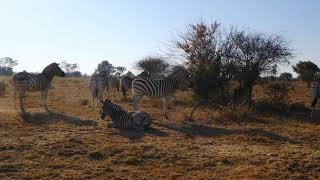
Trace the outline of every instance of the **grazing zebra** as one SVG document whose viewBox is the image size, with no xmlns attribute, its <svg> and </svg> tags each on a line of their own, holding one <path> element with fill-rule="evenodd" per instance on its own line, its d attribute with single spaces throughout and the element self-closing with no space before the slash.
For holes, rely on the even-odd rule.
<svg viewBox="0 0 320 180">
<path fill-rule="evenodd" d="M 103 102 L 102 100 L 101 118 L 103 120 L 106 116 L 110 116 L 112 123 L 108 124 L 108 128 L 116 128 L 129 129 L 133 129 L 139 131 L 146 130 L 151 124 L 151 119 L 149 114 L 145 112 L 140 111 L 132 112 L 128 112 L 121 108 L 121 106 L 115 104 L 110 101 L 110 100 L 107 99 Z"/>
<path fill-rule="evenodd" d="M 312 92 L 312 96 L 311 111 L 311 119 L 313 116 L 313 114 L 316 109 L 316 105 L 320 96 L 320 82 L 315 82 L 313 88 Z"/>
<path fill-rule="evenodd" d="M 171 98 L 178 89 L 185 89 L 191 86 L 192 84 L 191 80 L 191 76 L 187 71 L 186 69 L 180 66 L 175 66 L 172 73 L 166 77 L 162 79 L 153 79 L 144 77 L 140 77 L 133 80 L 132 84 L 133 102 L 133 107 L 136 112 L 139 108 L 139 103 L 142 98 L 144 95 L 154 97 L 162 97 L 163 101 L 163 116 L 167 119 L 168 119 L 167 112 L 167 107 L 170 102 Z"/>
<path fill-rule="evenodd" d="M 54 76 L 58 76 L 62 77 L 66 74 L 60 69 L 59 64 L 55 63 L 53 63 L 44 68 L 45 69 L 41 72 L 43 73 L 36 74 L 32 74 L 24 71 L 25 72 L 20 72 L 12 76 L 12 82 L 14 90 L 14 94 L 18 93 L 19 95 L 20 111 L 25 115 L 25 111 L 23 105 L 23 98 L 24 98 L 27 91 L 41 91 L 41 107 L 45 108 L 46 111 L 48 111 L 47 105 L 47 101 L 48 91 L 51 85 L 52 80 Z"/>
<path fill-rule="evenodd" d="M 149 77 L 150 75 L 151 74 L 147 71 L 143 71 L 143 72 L 136 76 L 137 77 L 132 77 L 128 75 L 125 76 L 120 79 L 120 84 L 123 95 L 125 101 L 127 101 L 127 92 L 128 90 L 131 86 L 132 82 L 135 78 L 142 77 Z"/>
<path fill-rule="evenodd" d="M 99 102 L 103 100 L 104 91 L 106 86 L 105 80 L 105 76 L 102 74 L 95 73 L 90 77 L 89 84 L 89 89 L 92 96 L 92 104 L 93 110 L 95 105 L 94 104 L 95 98 L 96 100 L 96 105 L 98 108 L 100 104 Z"/>
<path fill-rule="evenodd" d="M 105 78 L 106 87 L 108 92 L 108 97 L 109 97 L 112 90 L 113 93 L 114 98 L 115 96 L 115 90 L 119 91 L 120 87 L 119 78 L 113 75 L 111 75 Z"/>
</svg>

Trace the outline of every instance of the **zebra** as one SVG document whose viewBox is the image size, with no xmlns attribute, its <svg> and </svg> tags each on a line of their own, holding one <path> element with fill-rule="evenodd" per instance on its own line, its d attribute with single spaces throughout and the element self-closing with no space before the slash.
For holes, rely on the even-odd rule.
<svg viewBox="0 0 320 180">
<path fill-rule="evenodd" d="M 150 127 L 152 121 L 150 116 L 148 113 L 140 111 L 130 112 L 125 111 L 122 107 L 118 105 L 111 102 L 111 100 L 106 99 L 105 102 L 101 101 L 102 106 L 101 111 L 101 120 L 105 119 L 106 116 L 110 116 L 112 123 L 109 123 L 107 127 L 110 128 L 132 129 L 136 130 L 137 131 L 141 131 L 145 130 Z"/>
<path fill-rule="evenodd" d="M 99 102 L 103 100 L 104 91 L 106 86 L 105 80 L 105 76 L 103 74 L 95 73 L 90 77 L 89 84 L 89 88 L 92 98 L 92 106 L 93 110 L 95 106 L 94 104 L 96 98 L 96 105 L 98 108 L 100 104 Z"/>
<path fill-rule="evenodd" d="M 313 87 L 312 90 L 312 98 L 311 109 L 311 113 L 310 118 L 313 118 L 313 114 L 316 109 L 316 105 L 320 96 L 320 82 L 318 81 L 316 82 L 315 82 Z"/>
<path fill-rule="evenodd" d="M 27 91 L 40 91 L 41 93 L 41 102 L 40 106 L 46 110 L 48 113 L 47 102 L 48 90 L 50 89 L 51 83 L 54 76 L 59 76 L 64 78 L 65 74 L 60 68 L 58 63 L 51 63 L 51 64 L 44 68 L 42 72 L 42 73 L 37 74 L 33 74 L 26 72 L 27 71 L 17 73 L 12 76 L 12 81 L 14 92 L 15 97 L 17 92 L 19 96 L 20 110 L 21 114 L 25 114 L 25 110 L 23 106 L 23 100 L 25 96 Z"/>
<path fill-rule="evenodd" d="M 121 89 L 123 96 L 124 99 L 127 103 L 127 92 L 128 90 L 131 86 L 132 82 L 135 78 L 144 77 L 149 77 L 150 75 L 151 74 L 147 71 L 144 71 L 138 75 L 134 77 L 132 77 L 128 75 L 126 75 L 120 79 L 120 83 Z"/>
<path fill-rule="evenodd" d="M 112 92 L 113 90 L 113 95 L 115 98 L 115 90 L 119 91 L 120 87 L 120 83 L 119 80 L 120 82 L 119 78 L 113 75 L 112 75 L 105 77 L 105 79 L 106 86 L 108 93 L 108 97 L 110 97 L 111 90 Z"/>
<path fill-rule="evenodd" d="M 167 111 L 167 106 L 171 101 L 171 97 L 175 94 L 176 90 L 182 90 L 192 86 L 191 76 L 185 68 L 181 66 L 175 66 L 172 73 L 166 77 L 162 79 L 153 79 L 145 77 L 141 77 L 134 79 L 132 83 L 133 103 L 133 108 L 136 112 L 139 108 L 139 103 L 144 95 L 151 97 L 162 97 L 163 103 L 163 110 L 162 115 L 168 120 Z"/>
</svg>

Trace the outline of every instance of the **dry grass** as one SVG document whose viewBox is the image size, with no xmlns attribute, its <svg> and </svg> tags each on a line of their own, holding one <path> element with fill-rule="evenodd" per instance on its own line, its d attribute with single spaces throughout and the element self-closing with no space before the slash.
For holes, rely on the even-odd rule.
<svg viewBox="0 0 320 180">
<path fill-rule="evenodd" d="M 192 106 L 190 92 L 180 92 L 176 96 L 176 100 L 169 111 L 169 120 L 164 120 L 161 116 L 161 101 L 144 98 L 140 109 L 149 112 L 154 119 L 151 129 L 144 133 L 106 128 L 106 121 L 99 121 L 98 109 L 92 110 L 90 101 L 88 105 L 80 102 L 87 99 L 92 100 L 88 96 L 88 79 L 63 78 L 65 79 L 55 79 L 54 88 L 49 93 L 49 104 L 50 114 L 44 113 L 39 106 L 39 93 L 31 93 L 26 100 L 26 110 L 31 113 L 22 119 L 16 112 L 17 101 L 13 102 L 9 84 L 5 96 L 0 98 L 0 179 L 63 179 L 67 178 L 86 179 L 114 178 L 127 179 L 152 179 L 177 179 L 211 179 L 215 177 L 228 179 L 232 178 L 251 179 L 286 179 L 290 178 L 315 179 L 320 178 L 320 125 L 307 121 L 308 112 L 297 110 L 288 117 L 270 113 L 260 114 L 250 114 L 244 113 L 231 117 L 225 112 L 212 109 L 200 109 L 194 116 L 194 121 L 190 122 L 185 120 Z M 295 87 L 296 91 L 291 94 L 291 100 L 296 103 L 308 105 L 310 98 L 309 93 L 304 84 L 296 83 Z M 131 105 L 122 103 L 120 91 L 114 101 L 131 111 Z M 255 97 L 260 96 L 258 89 Z"/>
</svg>

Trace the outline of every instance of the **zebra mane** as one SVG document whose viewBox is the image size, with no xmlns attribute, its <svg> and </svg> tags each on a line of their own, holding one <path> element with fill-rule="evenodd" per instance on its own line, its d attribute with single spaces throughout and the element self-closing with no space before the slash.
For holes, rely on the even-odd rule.
<svg viewBox="0 0 320 180">
<path fill-rule="evenodd" d="M 171 71 L 172 72 L 168 75 L 169 76 L 167 77 L 172 76 L 176 74 L 181 72 L 188 73 L 188 72 L 185 68 L 185 67 L 178 65 L 176 66 L 174 66 Z"/>
<path fill-rule="evenodd" d="M 56 62 L 52 63 L 45 67 L 42 72 L 44 73 L 50 71 L 54 68 L 58 67 L 59 66 L 58 63 L 54 63 Z"/>
</svg>

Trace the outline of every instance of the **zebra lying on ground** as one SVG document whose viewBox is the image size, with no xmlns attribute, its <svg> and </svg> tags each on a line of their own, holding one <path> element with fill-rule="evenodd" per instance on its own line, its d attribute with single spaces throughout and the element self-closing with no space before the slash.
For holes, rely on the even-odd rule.
<svg viewBox="0 0 320 180">
<path fill-rule="evenodd" d="M 100 103 L 103 99 L 104 92 L 106 85 L 105 80 L 105 76 L 101 74 L 96 73 L 91 76 L 89 82 L 89 88 L 92 98 L 92 107 L 94 110 L 94 104 L 96 98 L 96 106 L 99 107 Z"/>
<path fill-rule="evenodd" d="M 107 116 L 110 116 L 112 123 L 108 124 L 108 128 L 115 128 L 130 129 L 134 129 L 138 131 L 146 130 L 151 124 L 151 119 L 149 114 L 145 112 L 140 111 L 132 112 L 128 112 L 122 109 L 121 106 L 115 104 L 110 101 L 110 100 L 107 99 L 103 102 L 102 100 L 101 119 L 103 119 Z"/>
<path fill-rule="evenodd" d="M 191 87 L 192 83 L 191 80 L 191 76 L 187 71 L 186 69 L 180 66 L 175 66 L 172 73 L 168 76 L 163 79 L 153 79 L 144 77 L 140 77 L 133 80 L 132 84 L 133 102 L 133 108 L 136 112 L 139 108 L 139 103 L 142 98 L 144 95 L 154 97 L 162 97 L 163 101 L 163 116 L 167 119 L 168 119 L 167 112 L 167 107 L 171 99 L 171 98 L 178 89 L 185 89 L 189 87 Z"/>
<path fill-rule="evenodd" d="M 47 104 L 48 89 L 49 90 L 51 83 L 51 82 L 54 76 L 58 76 L 62 77 L 66 74 L 62 71 L 57 63 L 53 63 L 49 65 L 42 71 L 42 73 L 37 74 L 33 74 L 26 72 L 20 72 L 14 75 L 13 74 L 12 81 L 14 91 L 14 95 L 19 94 L 20 111 L 25 115 L 25 111 L 23 105 L 23 98 L 24 98 L 27 91 L 41 91 L 41 107 L 45 108 L 46 111 L 48 111 Z"/>
<path fill-rule="evenodd" d="M 151 74 L 147 71 L 144 71 L 138 75 L 134 77 L 132 77 L 128 75 L 125 76 L 120 79 L 120 84 L 123 95 L 125 101 L 127 101 L 127 92 L 128 90 L 131 86 L 132 82 L 135 78 L 144 77 L 149 77 L 150 75 Z"/>
<path fill-rule="evenodd" d="M 316 105 L 320 96 L 320 82 L 315 82 L 312 90 L 312 98 L 311 109 L 311 113 L 310 117 L 313 118 L 313 114 L 316 109 Z"/>
</svg>

